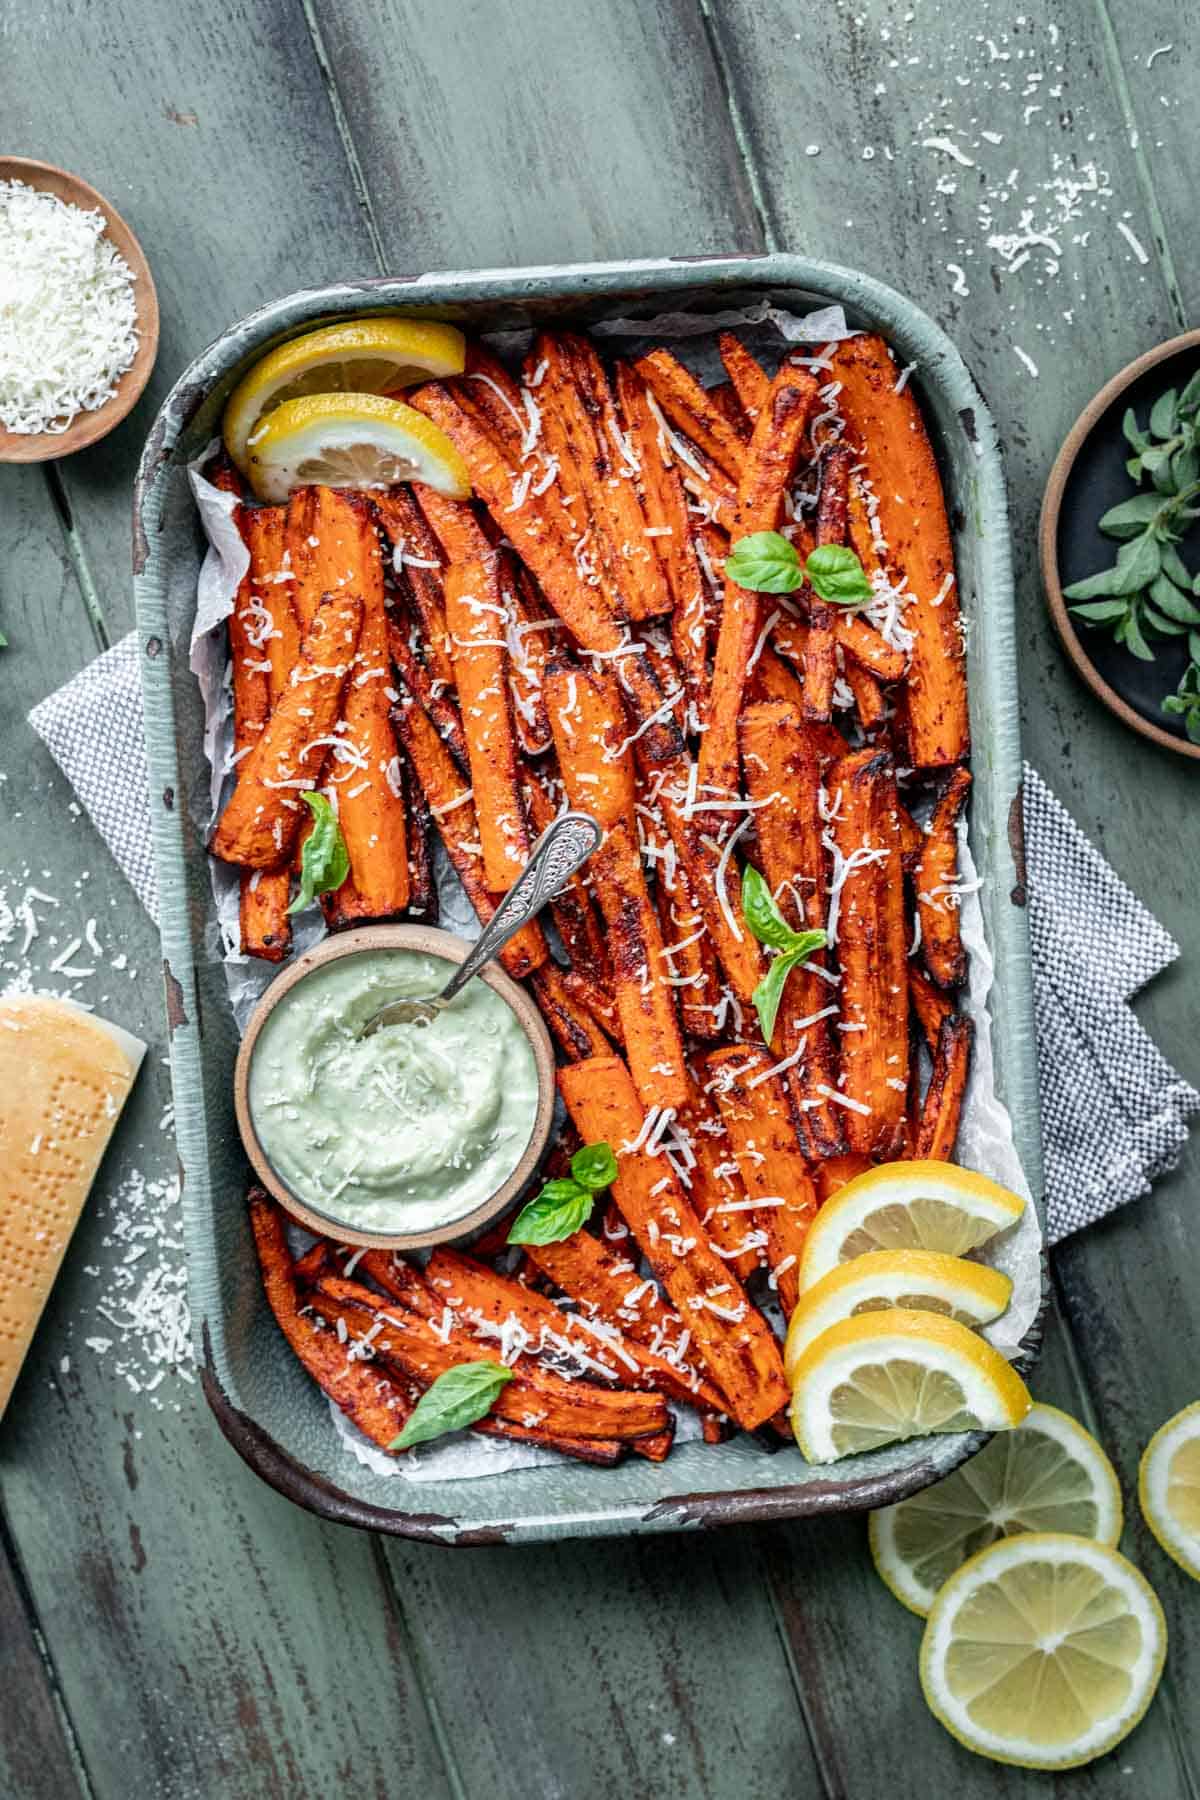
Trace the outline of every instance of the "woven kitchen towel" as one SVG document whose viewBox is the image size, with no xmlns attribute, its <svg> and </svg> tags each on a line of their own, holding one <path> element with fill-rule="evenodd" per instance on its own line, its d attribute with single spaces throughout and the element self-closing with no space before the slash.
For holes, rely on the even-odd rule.
<svg viewBox="0 0 1200 1800">
<path fill-rule="evenodd" d="M 1179 947 L 1090 844 L 1037 774 L 1026 765 L 1024 786 L 1026 852 L 1050 1240 L 1054 1243 L 1149 1190 L 1153 1178 L 1176 1164 L 1187 1137 L 1187 1118 L 1200 1107 L 1200 1095 L 1166 1062 L 1130 1011 L 1130 997 L 1179 954 Z M 152 917 L 157 920 L 157 888 L 152 854 L 137 638 L 133 633 L 33 710 L 30 721 L 49 747 Z"/>
</svg>

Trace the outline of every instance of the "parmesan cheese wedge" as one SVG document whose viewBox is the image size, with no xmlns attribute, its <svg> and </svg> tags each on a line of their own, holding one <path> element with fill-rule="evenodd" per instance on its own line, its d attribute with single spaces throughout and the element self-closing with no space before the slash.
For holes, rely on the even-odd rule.
<svg viewBox="0 0 1200 1800">
<path fill-rule="evenodd" d="M 69 1002 L 37 994 L 0 998 L 0 1416 L 5 1409 L 58 1269 L 125 1101 L 147 1047 L 133 1035 L 90 1014 Z"/>
</svg>

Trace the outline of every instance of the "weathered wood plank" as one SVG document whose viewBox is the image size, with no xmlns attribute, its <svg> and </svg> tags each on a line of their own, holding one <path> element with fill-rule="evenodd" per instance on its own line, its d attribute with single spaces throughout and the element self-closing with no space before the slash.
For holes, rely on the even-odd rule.
<svg viewBox="0 0 1200 1800">
<path fill-rule="evenodd" d="M 5 1695 L 5 1714 L 17 1724 L 17 1729 L 0 1733 L 0 1792 L 28 1800 L 66 1800 L 85 1791 L 58 1711 L 52 1682 L 37 1646 L 33 1625 L 6 1549 L 0 1553 L 0 1689 Z"/>
</svg>

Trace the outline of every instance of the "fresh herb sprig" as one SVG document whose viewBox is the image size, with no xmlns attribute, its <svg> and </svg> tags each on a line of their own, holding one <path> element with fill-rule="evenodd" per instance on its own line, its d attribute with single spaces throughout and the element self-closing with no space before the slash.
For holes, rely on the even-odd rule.
<svg viewBox="0 0 1200 1800">
<path fill-rule="evenodd" d="M 596 1194 L 610 1187 L 618 1174 L 616 1157 L 607 1142 L 583 1146 L 571 1157 L 570 1176 L 553 1179 L 544 1184 L 538 1195 L 523 1208 L 510 1229 L 507 1243 L 541 1245 L 560 1241 L 571 1236 L 587 1222 L 593 1210 Z"/>
<path fill-rule="evenodd" d="M 390 1449 L 404 1450 L 471 1425 L 489 1413 L 504 1386 L 513 1379 L 514 1371 L 503 1364 L 483 1360 L 454 1366 L 439 1375 L 422 1395 L 399 1435 L 391 1442 Z"/>
<path fill-rule="evenodd" d="M 783 916 L 764 877 L 752 864 L 744 867 L 741 900 L 743 918 L 754 938 L 777 952 L 752 996 L 764 1042 L 770 1046 L 786 982 L 793 970 L 826 944 L 826 933 L 821 928 L 796 932 Z"/>
<path fill-rule="evenodd" d="M 1064 589 L 1072 613 L 1091 626 L 1106 629 L 1135 656 L 1144 661 L 1155 661 L 1152 637 L 1184 637 L 1200 628 L 1200 575 L 1194 578 L 1179 555 L 1177 544 L 1200 513 L 1200 374 L 1198 370 L 1181 390 L 1172 387 L 1154 402 L 1144 431 L 1131 407 L 1125 414 L 1122 432 L 1135 454 L 1125 464 L 1130 477 L 1139 484 L 1149 479 L 1152 487 L 1109 509 L 1099 520 L 1100 530 L 1121 543 L 1114 565 Z M 1187 696 L 1178 693 L 1162 703 L 1167 712 L 1183 711 Z"/>
<path fill-rule="evenodd" d="M 308 906 L 317 895 L 337 890 L 346 880 L 350 871 L 349 855 L 336 815 L 328 799 L 316 792 L 305 792 L 302 797 L 313 813 L 313 827 L 302 847 L 299 892 L 287 912 L 294 913 Z"/>
<path fill-rule="evenodd" d="M 795 591 L 807 582 L 818 599 L 830 604 L 852 607 L 870 600 L 874 592 L 857 553 L 845 545 L 825 545 L 816 547 L 803 562 L 792 543 L 778 531 L 762 531 L 735 540 L 725 566 L 725 574 L 740 587 L 753 591 L 784 593 Z"/>
<path fill-rule="evenodd" d="M 1190 660 L 1174 694 L 1167 696 L 1162 703 L 1162 711 L 1181 718 L 1188 738 L 1192 743 L 1200 744 L 1200 632 L 1189 633 Z"/>
</svg>

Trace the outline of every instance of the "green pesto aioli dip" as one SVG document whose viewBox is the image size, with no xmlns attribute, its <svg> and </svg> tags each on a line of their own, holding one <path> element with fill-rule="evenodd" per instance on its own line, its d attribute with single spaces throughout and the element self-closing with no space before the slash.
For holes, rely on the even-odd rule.
<svg viewBox="0 0 1200 1800">
<path fill-rule="evenodd" d="M 532 1047 L 505 999 L 480 978 L 472 979 L 430 1026 L 388 1025 L 364 1040 L 354 1035 L 371 1014 L 393 999 L 432 996 L 445 984 L 452 967 L 445 959 L 398 949 L 351 953 L 317 968 L 282 997 L 264 1023 L 253 1053 L 249 1081 L 250 1110 L 262 1148 L 273 1167 L 300 1200 L 349 1224 L 382 1231 L 419 1232 L 453 1222 L 487 1200 L 512 1173 L 531 1139 L 539 1086 Z"/>
</svg>

